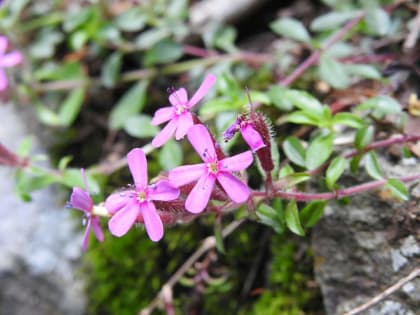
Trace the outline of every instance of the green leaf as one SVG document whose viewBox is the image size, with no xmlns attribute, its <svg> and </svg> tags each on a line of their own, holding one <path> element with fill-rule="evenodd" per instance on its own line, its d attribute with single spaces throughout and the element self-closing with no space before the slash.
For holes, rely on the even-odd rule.
<svg viewBox="0 0 420 315">
<path fill-rule="evenodd" d="M 383 36 L 387 34 L 389 30 L 391 25 L 391 21 L 389 15 L 386 11 L 381 8 L 377 7 L 378 8 L 373 8 L 367 11 L 367 13 L 365 19 L 367 25 L 370 31 L 374 34 L 381 36 Z"/>
<path fill-rule="evenodd" d="M 369 99 L 364 102 L 355 108 L 359 111 L 366 110 L 373 110 L 373 115 L 378 118 L 382 118 L 385 114 L 397 114 L 401 113 L 402 108 L 399 102 L 392 98 L 388 96 L 380 95 L 382 96 L 377 96 Z"/>
<path fill-rule="evenodd" d="M 310 113 L 311 112 L 303 111 L 296 111 L 292 113 L 287 115 L 286 120 L 293 123 L 300 124 L 305 124 L 310 125 L 319 126 L 321 118 Z"/>
<path fill-rule="evenodd" d="M 350 162 L 350 169 L 352 173 L 357 173 L 362 156 L 363 155 L 357 155 L 353 157 Z"/>
<path fill-rule="evenodd" d="M 84 88 L 77 88 L 70 93 L 67 97 L 62 104 L 58 113 L 58 116 L 61 126 L 69 127 L 75 120 L 80 111 L 82 105 L 84 100 L 85 92 Z"/>
<path fill-rule="evenodd" d="M 286 139 L 283 143 L 283 149 L 285 153 L 289 160 L 298 165 L 304 167 L 306 166 L 306 155 L 305 150 L 302 145 L 300 141 L 296 137 L 290 136 L 286 138 Z"/>
<path fill-rule="evenodd" d="M 180 58 L 183 54 L 183 49 L 181 45 L 177 43 L 170 39 L 164 39 L 156 44 L 150 49 L 145 53 L 144 61 L 146 66 L 151 66 L 157 64 L 163 64 L 173 62 Z"/>
<path fill-rule="evenodd" d="M 329 13 L 319 16 L 313 20 L 310 26 L 311 30 L 318 32 L 328 30 L 332 30 L 336 29 L 344 23 L 361 13 L 357 11 L 344 11 L 342 12 L 334 11 Z"/>
<path fill-rule="evenodd" d="M 164 170 L 170 170 L 176 167 L 181 165 L 183 160 L 183 152 L 181 147 L 179 143 L 173 140 L 169 140 L 163 147 L 161 151 L 160 149 L 159 156 L 159 162 L 161 166 Z"/>
<path fill-rule="evenodd" d="M 294 170 L 292 166 L 289 164 L 287 164 L 281 168 L 279 172 L 279 178 L 283 178 L 288 176 L 294 174 Z"/>
<path fill-rule="evenodd" d="M 136 38 L 135 43 L 136 47 L 140 49 L 147 49 L 158 43 L 160 41 L 166 38 L 170 35 L 170 33 L 167 29 L 161 28 L 152 28 L 152 29 L 144 31 Z"/>
<path fill-rule="evenodd" d="M 284 91 L 284 97 L 295 106 L 304 111 L 310 113 L 315 116 L 321 116 L 323 112 L 323 107 L 321 103 L 313 96 L 306 91 L 294 90 L 289 90 Z"/>
<path fill-rule="evenodd" d="M 84 45 L 88 42 L 89 38 L 89 34 L 83 30 L 81 30 L 72 34 L 69 39 L 70 43 L 70 47 L 71 46 L 73 50 L 78 51 L 82 49 Z"/>
<path fill-rule="evenodd" d="M 145 27 L 146 21 L 146 16 L 144 10 L 140 7 L 133 7 L 118 15 L 115 21 L 116 26 L 122 31 L 131 32 L 139 31 Z"/>
<path fill-rule="evenodd" d="M 330 156 L 333 150 L 333 134 L 327 134 L 329 135 L 320 136 L 314 139 L 310 144 L 307 150 L 306 155 L 306 164 L 307 168 L 311 170 L 317 168 L 323 164 Z"/>
<path fill-rule="evenodd" d="M 79 62 L 67 62 L 69 63 L 58 64 L 60 65 L 52 64 L 48 64 L 34 72 L 34 75 L 37 80 L 60 80 L 79 79 L 83 77 L 82 67 Z"/>
<path fill-rule="evenodd" d="M 348 164 L 346 159 L 342 157 L 335 157 L 337 158 L 333 159 L 326 172 L 326 180 L 327 186 L 329 189 L 333 189 L 336 182 L 341 175 L 342 175 Z"/>
<path fill-rule="evenodd" d="M 63 29 L 67 32 L 69 33 L 73 31 L 80 26 L 87 23 L 88 21 L 91 17 L 93 13 L 92 7 L 91 6 L 87 6 L 87 7 L 81 9 L 73 12 L 74 13 L 68 14 L 67 13 L 66 18 L 63 24 Z"/>
<path fill-rule="evenodd" d="M 112 110 L 109 119 L 109 125 L 111 129 L 121 129 L 124 125 L 126 120 L 133 115 L 141 111 L 146 101 L 146 94 L 148 83 L 149 82 L 145 80 L 140 82 L 136 84 L 127 91 L 119 100 Z"/>
<path fill-rule="evenodd" d="M 296 201 L 290 201 L 287 205 L 285 211 L 285 219 L 287 227 L 294 233 L 298 235 L 302 236 L 306 235 L 301 224 L 298 210 L 297 206 Z"/>
<path fill-rule="evenodd" d="M 114 52 L 116 53 L 111 54 L 106 60 L 103 65 L 101 73 L 101 80 L 104 86 L 109 88 L 115 86 L 120 76 L 120 72 L 122 63 L 122 54 L 118 52 Z"/>
<path fill-rule="evenodd" d="M 271 227 L 273 228 L 275 232 L 280 234 L 283 233 L 284 229 L 283 224 L 281 218 L 282 209 L 277 210 L 270 206 L 264 203 L 263 203 L 258 206 L 258 207 L 256 211 L 256 214 L 261 223 Z"/>
<path fill-rule="evenodd" d="M 240 110 L 243 105 L 243 103 L 238 100 L 234 101 L 227 98 L 218 98 L 209 101 L 203 104 L 200 109 L 200 114 L 201 116 L 205 116 L 206 118 L 210 118 L 214 117 L 214 115 L 220 112 L 236 110 Z"/>
<path fill-rule="evenodd" d="M 222 27 L 224 28 L 220 28 L 214 33 L 213 43 L 216 48 L 219 48 L 232 53 L 236 51 L 235 42 L 237 35 L 236 29 L 232 27 Z"/>
<path fill-rule="evenodd" d="M 347 64 L 343 66 L 345 67 L 345 69 L 348 73 L 366 78 L 370 79 L 379 80 L 383 77 L 377 68 L 371 65 L 363 64 Z"/>
<path fill-rule="evenodd" d="M 376 153 L 373 151 L 371 151 L 366 155 L 365 160 L 365 168 L 367 172 L 371 177 L 379 180 L 383 178 L 382 172 Z"/>
<path fill-rule="evenodd" d="M 16 191 L 24 201 L 31 201 L 30 192 L 41 189 L 46 187 L 56 182 L 57 180 L 55 177 L 48 173 L 34 174 L 25 170 L 19 169 L 16 173 Z"/>
<path fill-rule="evenodd" d="M 58 169 L 61 171 L 65 170 L 73 158 L 72 156 L 65 156 L 61 158 L 58 164 Z"/>
<path fill-rule="evenodd" d="M 398 179 L 392 178 L 388 180 L 386 185 L 385 186 L 390 189 L 393 194 L 398 198 L 405 201 L 409 200 L 409 193 L 404 183 Z"/>
<path fill-rule="evenodd" d="M 343 113 L 338 113 L 334 116 L 333 121 L 334 125 L 338 124 L 340 125 L 344 125 L 355 128 L 362 128 L 364 125 L 364 121 L 358 116 L 352 113 L 346 112 L 341 112 Z"/>
<path fill-rule="evenodd" d="M 36 113 L 39 120 L 43 123 L 50 126 L 60 126 L 61 122 L 60 119 L 56 113 L 50 109 L 42 105 L 38 104 L 34 106 L 36 106 Z"/>
<path fill-rule="evenodd" d="M 279 109 L 283 111 L 289 111 L 293 109 L 293 105 L 290 101 L 285 98 L 285 94 L 286 88 L 276 85 L 272 86 L 271 86 L 268 92 L 268 96 L 273 104 Z"/>
<path fill-rule="evenodd" d="M 290 188 L 295 186 L 300 183 L 308 180 L 312 177 L 306 173 L 301 172 L 299 173 L 295 173 L 291 174 L 286 177 L 287 184 L 286 188 Z"/>
<path fill-rule="evenodd" d="M 310 36 L 304 25 L 299 21 L 295 19 L 289 18 L 280 18 L 270 24 L 270 28 L 277 34 L 297 40 L 297 41 L 308 42 L 311 40 Z"/>
<path fill-rule="evenodd" d="M 124 129 L 130 136 L 138 138 L 146 138 L 155 136 L 159 131 L 158 127 L 151 125 L 151 116 L 141 114 L 137 114 L 130 117 L 125 121 L 124 125 Z"/>
<path fill-rule="evenodd" d="M 316 201 L 308 203 L 301 211 L 300 214 L 300 218 L 302 223 L 304 227 L 309 228 L 313 226 L 322 218 L 326 204 L 326 202 L 324 201 Z"/>
<path fill-rule="evenodd" d="M 16 153 L 21 157 L 28 157 L 31 151 L 31 150 L 33 143 L 33 138 L 31 137 L 26 137 L 28 138 L 24 138 L 19 144 Z"/>
<path fill-rule="evenodd" d="M 324 53 L 320 58 L 319 70 L 319 74 L 322 80 L 326 81 L 328 83 L 333 87 L 339 89 L 345 88 L 350 85 L 350 79 L 346 71 L 346 68 L 339 62 L 333 59 Z"/>
<path fill-rule="evenodd" d="M 219 252 L 223 254 L 225 253 L 225 248 L 223 240 L 222 231 L 222 226 L 220 220 L 215 219 L 214 229 L 214 233 L 216 241 L 216 247 Z"/>
<path fill-rule="evenodd" d="M 356 149 L 361 150 L 365 148 L 368 144 L 372 142 L 374 135 L 374 127 L 372 126 L 366 126 L 357 130 L 356 133 L 354 143 L 354 147 L 355 145 Z"/>
<path fill-rule="evenodd" d="M 62 177 L 60 180 L 60 182 L 70 188 L 75 187 L 79 187 L 85 189 L 85 187 L 84 182 L 79 169 L 71 168 L 69 168 L 65 170 L 64 169 Z M 100 188 L 99 184 L 95 178 L 87 171 L 85 174 L 86 174 L 87 181 L 89 190 L 90 193 L 95 195 L 100 193 Z"/>
</svg>

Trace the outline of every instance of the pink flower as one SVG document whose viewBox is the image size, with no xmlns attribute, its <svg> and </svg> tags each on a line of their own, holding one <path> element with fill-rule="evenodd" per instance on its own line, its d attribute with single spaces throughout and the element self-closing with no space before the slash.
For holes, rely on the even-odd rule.
<svg viewBox="0 0 420 315">
<path fill-rule="evenodd" d="M 235 134 L 239 130 L 242 136 L 249 146 L 253 152 L 255 152 L 260 149 L 266 146 L 263 141 L 261 136 L 255 129 L 252 122 L 244 116 L 239 116 L 233 124 L 227 128 L 223 135 L 225 141 L 230 140 Z"/>
<path fill-rule="evenodd" d="M 152 185 L 148 185 L 147 162 L 144 152 L 140 148 L 135 148 L 128 153 L 127 158 L 130 171 L 134 180 L 134 188 L 127 191 L 112 194 L 105 202 L 105 206 L 113 216 L 108 222 L 108 226 L 112 234 L 119 237 L 125 235 L 135 222 L 140 214 L 143 218 L 148 236 L 153 241 L 158 242 L 163 236 L 163 224 L 152 200 L 167 201 L 176 199 L 179 195 L 179 190 L 167 181 L 162 180 Z"/>
<path fill-rule="evenodd" d="M 204 125 L 198 124 L 190 128 L 187 135 L 190 142 L 205 163 L 193 165 L 188 165 L 177 167 L 169 172 L 169 180 L 177 186 L 182 186 L 192 182 L 198 180 L 194 187 L 189 194 L 186 200 L 185 206 L 188 211 L 192 213 L 199 213 L 203 211 L 208 203 L 216 181 L 217 180 L 231 199 L 236 203 L 242 203 L 246 201 L 250 194 L 250 190 L 247 185 L 237 178 L 231 173 L 245 169 L 253 162 L 253 156 L 250 150 L 237 155 L 220 160 L 218 160 L 214 144 L 208 131 Z"/>
<path fill-rule="evenodd" d="M 69 206 L 76 209 L 83 211 L 84 215 L 87 219 L 85 234 L 84 235 L 82 245 L 83 250 L 86 250 L 87 248 L 89 238 L 89 234 L 92 228 L 98 241 L 102 242 L 104 239 L 104 235 L 101 229 L 100 224 L 99 217 L 92 214 L 94 206 L 94 204 L 87 189 L 87 182 L 85 174 L 83 169 L 81 169 L 82 176 L 84 181 L 86 191 L 78 187 L 74 187 L 71 195 L 70 200 Z"/>
<path fill-rule="evenodd" d="M 2 91 L 6 89 L 8 84 L 6 73 L 4 70 L 4 68 L 12 67 L 18 64 L 22 61 L 22 55 L 21 53 L 17 51 L 13 51 L 6 54 L 7 47 L 8 45 L 8 41 L 6 37 L 2 36 L 0 36 L 0 91 Z"/>
<path fill-rule="evenodd" d="M 156 135 L 152 141 L 152 145 L 155 147 L 159 147 L 169 140 L 170 137 L 175 133 L 176 140 L 182 139 L 187 133 L 190 127 L 194 124 L 192 115 L 190 109 L 197 104 L 214 84 L 217 78 L 212 74 L 208 74 L 197 91 L 195 93 L 189 101 L 188 98 L 187 91 L 183 88 L 178 89 L 170 94 L 169 99 L 172 106 L 160 108 L 160 109 L 156 111 L 152 120 L 152 125 L 158 125 L 163 123 L 169 121 L 167 125 Z"/>
</svg>

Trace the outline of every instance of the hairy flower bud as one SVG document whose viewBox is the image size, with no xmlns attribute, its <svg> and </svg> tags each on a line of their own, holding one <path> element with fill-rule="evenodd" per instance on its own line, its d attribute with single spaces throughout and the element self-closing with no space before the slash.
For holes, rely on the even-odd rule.
<svg viewBox="0 0 420 315">
<path fill-rule="evenodd" d="M 268 120 L 261 112 L 255 112 L 250 115 L 251 122 L 252 121 L 256 131 L 261 135 L 263 142 L 265 146 L 258 150 L 256 153 L 261 165 L 265 172 L 271 172 L 274 168 L 274 164 L 272 159 L 271 150 L 271 143 L 272 131 L 271 124 Z"/>
</svg>

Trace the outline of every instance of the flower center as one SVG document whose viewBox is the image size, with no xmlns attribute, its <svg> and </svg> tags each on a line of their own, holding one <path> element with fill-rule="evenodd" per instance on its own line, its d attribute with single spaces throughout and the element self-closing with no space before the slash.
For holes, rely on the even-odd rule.
<svg viewBox="0 0 420 315">
<path fill-rule="evenodd" d="M 182 104 L 178 105 L 176 107 L 175 113 L 178 115 L 180 115 L 186 111 L 187 109 L 186 105 Z"/>
<path fill-rule="evenodd" d="M 138 193 L 137 191 L 136 197 L 137 201 L 141 203 L 142 202 L 146 201 L 147 199 L 147 193 L 144 191 L 139 191 Z"/>
<path fill-rule="evenodd" d="M 214 161 L 214 162 L 207 163 L 207 167 L 209 172 L 213 174 L 217 174 L 219 172 L 219 168 L 218 161 Z"/>
</svg>

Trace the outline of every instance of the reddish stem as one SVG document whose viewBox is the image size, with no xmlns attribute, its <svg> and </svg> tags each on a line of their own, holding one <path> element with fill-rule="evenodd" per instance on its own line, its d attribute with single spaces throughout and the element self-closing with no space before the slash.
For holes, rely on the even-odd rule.
<svg viewBox="0 0 420 315">
<path fill-rule="evenodd" d="M 411 142 L 418 141 L 420 140 L 420 136 L 416 135 L 401 135 L 403 136 L 393 137 L 387 139 L 375 142 L 368 145 L 362 150 L 355 150 L 343 156 L 348 159 L 363 153 L 365 153 L 374 149 L 391 145 L 393 144 Z"/>
<path fill-rule="evenodd" d="M 332 192 L 318 193 L 291 192 L 279 191 L 274 192 L 273 195 L 280 198 L 289 200 L 302 201 L 326 200 L 337 199 L 344 197 L 349 196 L 367 191 L 381 187 L 387 183 L 387 179 L 378 180 L 366 183 L 343 189 L 337 190 Z M 413 175 L 397 178 L 403 182 L 408 182 L 418 180 L 420 179 L 420 174 L 415 174 L 417 175 Z M 265 196 L 265 192 L 253 192 L 251 196 L 257 197 L 257 196 L 261 197 Z"/>
<path fill-rule="evenodd" d="M 324 44 L 320 50 L 315 51 L 301 64 L 288 76 L 278 83 L 283 86 L 287 86 L 294 82 L 297 78 L 301 76 L 309 67 L 318 62 L 322 52 L 330 47 L 345 36 L 349 30 L 355 26 L 364 16 L 363 13 L 348 22 L 339 30 L 330 37 Z"/>
</svg>

